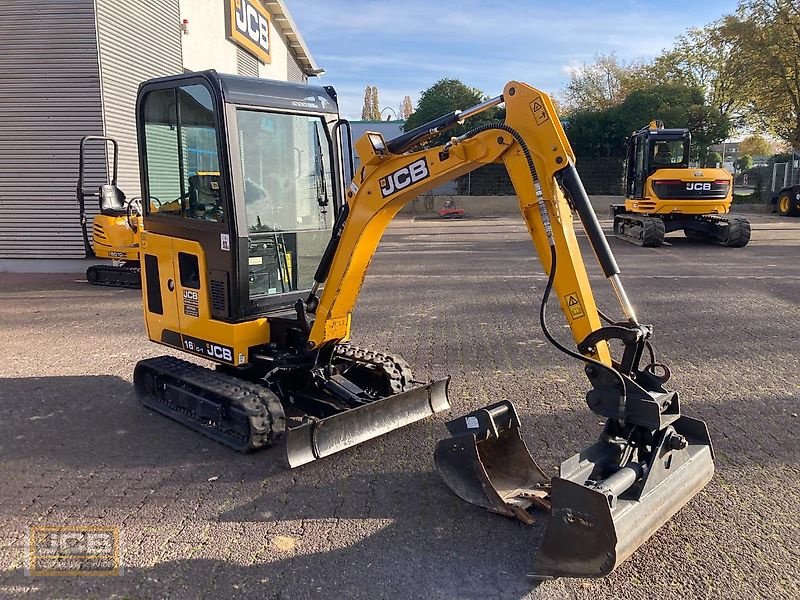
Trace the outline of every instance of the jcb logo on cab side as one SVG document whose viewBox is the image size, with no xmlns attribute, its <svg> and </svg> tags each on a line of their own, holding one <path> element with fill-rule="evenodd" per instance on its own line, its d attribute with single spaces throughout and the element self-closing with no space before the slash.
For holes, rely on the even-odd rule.
<svg viewBox="0 0 800 600">
<path fill-rule="evenodd" d="M 227 26 L 227 36 L 232 42 L 245 49 L 262 62 L 267 63 L 271 62 L 270 49 L 270 37 L 269 33 L 270 13 L 256 0 L 227 0 L 228 5 Z"/>
<path fill-rule="evenodd" d="M 711 182 L 691 182 L 686 184 L 686 189 L 689 191 L 710 191 L 712 186 Z"/>
<path fill-rule="evenodd" d="M 426 159 L 423 157 L 411 164 L 398 170 L 379 181 L 381 192 L 384 198 L 404 189 L 410 185 L 420 181 L 430 176 L 430 174 Z"/>
</svg>

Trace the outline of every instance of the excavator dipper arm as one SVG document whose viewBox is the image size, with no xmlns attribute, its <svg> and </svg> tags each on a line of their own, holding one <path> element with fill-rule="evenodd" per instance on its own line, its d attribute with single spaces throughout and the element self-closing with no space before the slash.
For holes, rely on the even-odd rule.
<svg viewBox="0 0 800 600">
<path fill-rule="evenodd" d="M 548 279 L 538 316 L 546 338 L 563 352 L 583 362 L 592 387 L 585 398 L 590 409 L 607 420 L 598 442 L 562 463 L 559 476 L 549 480 L 530 455 L 519 431 L 519 417 L 509 401 L 502 401 L 447 423 L 452 437 L 438 444 L 434 462 L 448 486 L 466 501 L 530 523 L 534 507 L 551 506 L 550 518 L 533 567 L 536 578 L 606 576 L 710 481 L 714 470 L 710 439 L 704 422 L 681 415 L 678 394 L 663 387 L 671 372 L 656 361 L 650 344 L 651 328 L 640 324 L 619 278 L 620 271 L 575 168 L 575 158 L 549 96 L 520 82 L 509 82 L 500 96 L 463 112 L 448 114 L 388 142 L 378 133 L 367 133 L 355 143 L 362 165 L 352 183 L 305 308 L 316 315 L 308 335 L 308 348 L 322 350 L 349 338 L 351 318 L 367 269 L 386 227 L 404 205 L 422 193 L 488 163 L 504 163 L 513 184 L 522 215 Z M 616 294 L 624 319 L 604 327 L 597 309 L 575 232 L 572 212 L 577 213 L 601 268 Z M 414 152 L 406 152 L 421 142 L 498 103 L 505 102 L 506 121 L 480 125 L 445 144 Z M 556 294 L 578 351 L 565 347 L 548 331 L 545 311 L 550 293 Z M 622 356 L 612 358 L 608 341 L 622 342 Z M 641 365 L 646 350 L 651 362 Z M 319 298 L 316 293 L 322 283 L 326 284 Z"/>
</svg>

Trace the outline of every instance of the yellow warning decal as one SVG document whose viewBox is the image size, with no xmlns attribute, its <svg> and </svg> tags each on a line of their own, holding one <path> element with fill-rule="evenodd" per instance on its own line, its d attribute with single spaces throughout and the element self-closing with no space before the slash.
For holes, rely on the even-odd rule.
<svg viewBox="0 0 800 600">
<path fill-rule="evenodd" d="M 549 117 L 546 109 L 545 109 L 543 101 L 541 97 L 538 97 L 532 101 L 530 105 L 537 125 L 541 125 L 549 119 Z"/>
<path fill-rule="evenodd" d="M 572 318 L 575 319 L 586 317 L 582 306 L 579 300 L 577 293 L 572 293 L 564 296 L 566 303 L 567 307 Z"/>
</svg>

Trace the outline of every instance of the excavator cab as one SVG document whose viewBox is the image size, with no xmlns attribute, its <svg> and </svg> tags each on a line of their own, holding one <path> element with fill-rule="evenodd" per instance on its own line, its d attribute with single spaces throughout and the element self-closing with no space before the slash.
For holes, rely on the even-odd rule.
<svg viewBox="0 0 800 600">
<path fill-rule="evenodd" d="M 349 345 L 349 321 L 344 335 L 323 347 L 314 347 L 307 341 L 315 313 L 303 300 L 324 289 L 317 275 L 334 232 L 346 213 L 338 108 L 334 89 L 224 75 L 209 71 L 151 80 L 141 85 L 136 106 L 142 194 L 146 198 L 142 242 L 143 293 L 146 324 L 150 340 L 217 363 L 215 371 L 168 356 L 138 362 L 133 381 L 144 405 L 239 451 L 253 451 L 285 437 L 289 465 L 297 467 L 448 408 L 445 379 L 428 385 L 414 382 L 408 365 L 398 357 Z"/>
</svg>

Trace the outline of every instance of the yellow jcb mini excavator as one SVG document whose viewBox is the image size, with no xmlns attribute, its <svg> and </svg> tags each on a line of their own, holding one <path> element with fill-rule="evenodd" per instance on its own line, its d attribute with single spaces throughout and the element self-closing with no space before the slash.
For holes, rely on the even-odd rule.
<svg viewBox="0 0 800 600">
<path fill-rule="evenodd" d="M 709 482 L 715 469 L 706 424 L 682 414 L 677 393 L 664 388 L 670 373 L 652 354 L 651 328 L 640 323 L 620 281 L 620 272 L 575 169 L 573 155 L 549 96 L 520 82 L 508 82 L 502 95 L 466 110 L 453 112 L 388 141 L 378 133 L 367 133 L 355 143 L 362 164 L 351 181 L 345 178 L 344 121 L 339 119 L 334 89 L 222 75 L 208 70 L 145 82 L 138 93 L 137 116 L 143 198 L 177 199 L 173 210 L 156 212 L 145 202 L 142 254 L 144 313 L 149 339 L 217 363 L 216 371 L 170 356 L 139 361 L 133 383 L 143 404 L 240 451 L 255 450 L 284 437 L 290 467 L 303 465 L 449 408 L 446 379 L 423 384 L 415 381 L 407 364 L 399 357 L 349 344 L 351 317 L 368 267 L 385 229 L 401 208 L 421 193 L 488 163 L 504 163 L 512 179 L 523 217 L 548 278 L 538 316 L 547 338 L 561 351 L 583 363 L 592 388 L 587 395 L 588 408 L 608 420 L 598 442 L 563 463 L 558 477 L 547 479 L 526 450 L 514 408 L 507 400 L 448 423 L 453 436 L 438 445 L 434 462 L 450 488 L 469 502 L 530 522 L 533 506 L 553 506 L 535 566 L 536 577 L 605 576 Z M 577 211 L 594 252 L 619 301 L 625 318 L 604 326 L 590 286 L 573 225 L 573 211 Z M 429 138 L 504 102 L 506 121 L 480 125 L 440 146 L 411 151 Z M 545 312 L 550 296 L 556 296 L 578 349 L 572 350 L 549 333 Z M 622 344 L 621 357 L 611 358 L 611 340 Z"/>
<path fill-rule="evenodd" d="M 683 230 L 687 238 L 730 247 L 743 247 L 750 241 L 750 223 L 744 218 L 727 216 L 732 202 L 733 182 L 731 174 L 727 170 L 719 168 L 690 168 L 691 133 L 686 129 L 665 129 L 661 121 L 652 121 L 649 125 L 633 133 L 627 140 L 625 176 L 625 205 L 611 205 L 615 234 L 622 239 L 646 247 L 657 247 L 663 244 L 666 233 Z"/>
<path fill-rule="evenodd" d="M 86 272 L 87 281 L 92 284 L 117 287 L 140 288 L 139 242 L 142 210 L 139 198 L 126 199 L 125 195 L 117 186 L 118 162 L 118 142 L 113 138 L 93 135 L 83 137 L 80 143 L 79 156 L 79 173 L 76 191 L 85 255 L 88 259 L 96 257 L 112 260 L 112 264 L 91 265 Z M 87 176 L 87 150 L 92 142 L 102 143 L 105 150 L 111 143 L 112 161 L 111 173 L 97 191 L 84 189 Z M 93 218 L 91 242 L 88 233 L 88 221 L 86 213 L 86 199 L 99 200 L 99 213 Z M 106 163 L 106 151 L 99 155 Z M 109 168 L 104 164 L 104 173 Z"/>
</svg>

